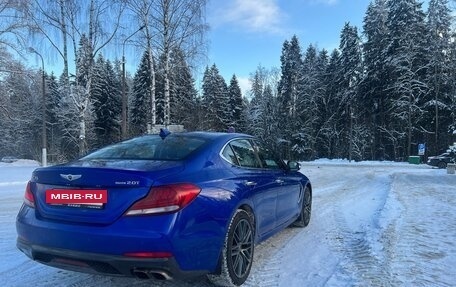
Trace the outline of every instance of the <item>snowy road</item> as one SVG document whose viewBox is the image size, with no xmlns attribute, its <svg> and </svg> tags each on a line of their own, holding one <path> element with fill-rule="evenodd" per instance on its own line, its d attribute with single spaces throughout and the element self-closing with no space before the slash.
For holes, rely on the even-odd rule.
<svg viewBox="0 0 456 287">
<path fill-rule="evenodd" d="M 385 163 L 343 163 L 324 161 L 304 164 L 301 170 L 312 180 L 314 192 L 312 221 L 306 229 L 289 228 L 256 247 L 255 260 L 250 277 L 244 286 L 454 286 L 456 282 L 456 175 L 448 175 L 445 170 L 432 169 L 426 166 Z M 179 281 L 164 282 L 90 275 L 55 269 L 31 261 L 15 248 L 16 235 L 14 223 L 16 214 L 21 204 L 25 185 L 34 167 L 26 166 L 15 166 L 3 164 L 0 168 L 0 249 L 2 256 L 0 263 L 0 278 L 3 286 L 200 286 L 212 286 L 205 278 L 185 282 Z"/>
</svg>

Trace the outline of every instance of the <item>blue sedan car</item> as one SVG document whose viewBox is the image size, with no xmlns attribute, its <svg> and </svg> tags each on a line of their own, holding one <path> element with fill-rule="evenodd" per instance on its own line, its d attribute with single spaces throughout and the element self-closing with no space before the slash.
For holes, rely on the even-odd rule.
<svg viewBox="0 0 456 287">
<path fill-rule="evenodd" d="M 290 225 L 305 227 L 310 222 L 312 189 L 308 178 L 299 172 L 299 163 L 291 161 L 286 164 L 261 147 L 256 139 L 246 134 L 197 132 L 179 133 L 164 132 L 159 135 L 146 135 L 108 146 L 70 163 L 35 170 L 25 192 L 24 203 L 17 216 L 17 247 L 30 258 L 44 264 L 59 268 L 76 271 L 117 276 L 130 276 L 159 279 L 186 278 L 207 274 L 211 281 L 220 286 L 239 286 L 245 282 L 252 266 L 255 245 Z"/>
</svg>

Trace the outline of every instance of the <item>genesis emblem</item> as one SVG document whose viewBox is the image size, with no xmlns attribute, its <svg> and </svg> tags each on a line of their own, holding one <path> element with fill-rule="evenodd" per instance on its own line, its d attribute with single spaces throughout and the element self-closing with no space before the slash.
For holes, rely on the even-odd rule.
<svg viewBox="0 0 456 287">
<path fill-rule="evenodd" d="M 82 177 L 82 175 L 78 175 L 66 174 L 60 174 L 61 177 L 69 181 L 77 180 L 78 179 Z"/>
</svg>

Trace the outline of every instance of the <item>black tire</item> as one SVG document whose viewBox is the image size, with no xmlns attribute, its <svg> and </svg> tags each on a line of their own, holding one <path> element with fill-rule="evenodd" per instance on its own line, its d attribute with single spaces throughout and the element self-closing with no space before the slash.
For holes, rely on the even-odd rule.
<svg viewBox="0 0 456 287">
<path fill-rule="evenodd" d="M 440 161 L 438 164 L 438 168 L 443 169 L 447 167 L 447 163 L 443 161 Z"/>
<path fill-rule="evenodd" d="M 240 286 L 245 282 L 249 275 L 253 261 L 254 249 L 254 231 L 253 216 L 244 210 L 237 210 L 230 223 L 224 244 L 220 260 L 220 274 L 209 274 L 208 277 L 211 282 L 219 286 Z"/>
<path fill-rule="evenodd" d="M 306 186 L 302 197 L 301 207 L 301 211 L 298 218 L 297 219 L 293 224 L 293 226 L 298 227 L 305 227 L 309 224 L 311 216 L 312 198 L 311 192 L 309 188 L 309 187 Z"/>
</svg>

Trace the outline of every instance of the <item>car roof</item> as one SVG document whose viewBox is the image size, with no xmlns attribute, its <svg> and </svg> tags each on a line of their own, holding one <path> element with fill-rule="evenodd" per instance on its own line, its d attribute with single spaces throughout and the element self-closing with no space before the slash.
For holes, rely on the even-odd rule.
<svg viewBox="0 0 456 287">
<path fill-rule="evenodd" d="M 169 135 L 178 136 L 192 136 L 206 139 L 211 140 L 219 139 L 223 139 L 227 140 L 242 137 L 246 137 L 253 138 L 253 136 L 241 133 L 233 133 L 221 132 L 201 131 L 194 131 L 190 132 L 179 132 L 173 133 L 173 132 Z"/>
</svg>

